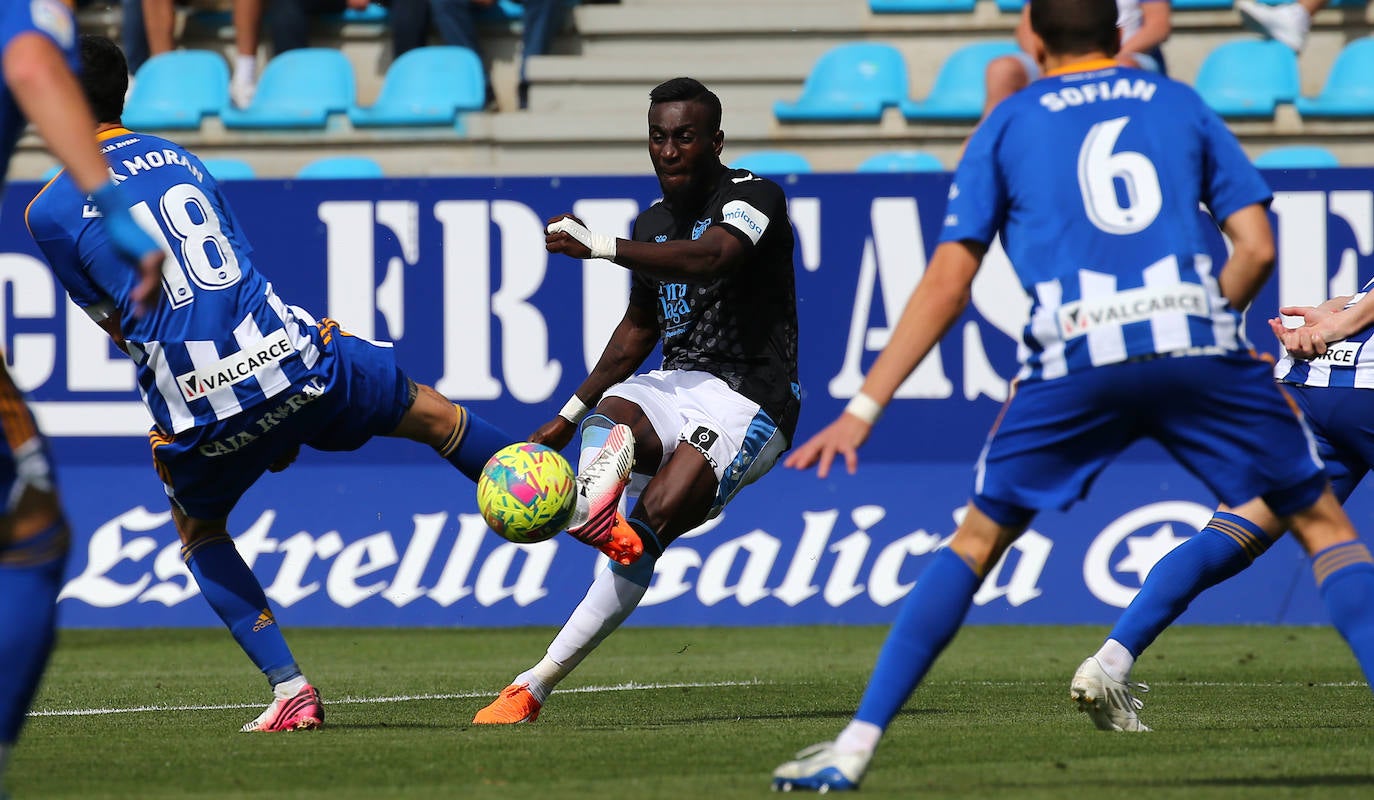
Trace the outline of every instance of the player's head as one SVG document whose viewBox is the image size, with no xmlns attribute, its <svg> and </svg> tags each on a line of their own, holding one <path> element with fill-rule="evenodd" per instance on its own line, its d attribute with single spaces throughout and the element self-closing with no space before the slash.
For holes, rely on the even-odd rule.
<svg viewBox="0 0 1374 800">
<path fill-rule="evenodd" d="M 651 91 L 648 115 L 650 158 L 665 195 L 692 193 L 709 185 L 721 168 L 719 158 L 724 142 L 724 135 L 720 129 L 722 110 L 719 98 L 696 79 L 680 77 L 663 82 Z"/>
<path fill-rule="evenodd" d="M 1030 0 L 1030 18 L 1032 30 L 1039 36 L 1047 53 L 1056 56 L 1070 56 L 1097 53 L 1114 56 L 1119 49 L 1120 40 L 1117 25 L 1118 11 L 1116 0 Z"/>
<path fill-rule="evenodd" d="M 97 35 L 82 35 L 80 39 L 80 81 L 97 123 L 119 123 L 124 107 L 124 101 L 128 88 L 128 64 L 120 48 L 108 37 Z"/>
</svg>

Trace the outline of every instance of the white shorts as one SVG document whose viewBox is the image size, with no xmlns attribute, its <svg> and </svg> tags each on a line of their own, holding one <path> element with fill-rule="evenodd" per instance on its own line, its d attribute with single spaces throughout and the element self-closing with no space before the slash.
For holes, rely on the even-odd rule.
<svg viewBox="0 0 1374 800">
<path fill-rule="evenodd" d="M 753 482 L 769 471 L 790 444 L 772 419 L 756 404 L 733 390 L 719 378 L 704 371 L 658 370 L 632 377 L 610 388 L 604 396 L 620 397 L 637 405 L 645 414 L 661 442 L 663 459 L 657 467 L 665 465 L 682 442 L 701 453 L 712 467 L 719 486 L 716 500 L 707 518 L 714 518 L 743 486 Z"/>
</svg>

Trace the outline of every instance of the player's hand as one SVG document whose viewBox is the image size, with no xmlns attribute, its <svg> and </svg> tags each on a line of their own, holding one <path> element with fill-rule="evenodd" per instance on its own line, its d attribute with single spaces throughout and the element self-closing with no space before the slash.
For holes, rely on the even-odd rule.
<svg viewBox="0 0 1374 800">
<path fill-rule="evenodd" d="M 283 471 L 289 467 L 295 461 L 299 455 L 300 449 L 298 444 L 286 452 L 282 454 L 268 466 L 268 470 L 273 473 L 278 473 Z"/>
<path fill-rule="evenodd" d="M 578 218 L 570 214 L 565 214 L 549 219 L 546 223 L 546 239 L 545 244 L 547 252 L 567 255 L 573 258 L 582 259 L 592 258 L 589 246 L 580 241 L 567 231 L 557 230 L 550 232 L 550 228 L 562 220 L 570 220 L 585 228 L 585 224 Z"/>
<path fill-rule="evenodd" d="M 162 289 L 162 271 L 165 255 L 160 249 L 145 254 L 139 261 L 140 279 L 131 292 L 131 299 L 134 303 L 136 314 L 140 316 L 155 309 L 161 297 Z"/>
<path fill-rule="evenodd" d="M 547 446 L 555 450 L 561 450 L 568 445 L 577 429 L 577 425 L 561 416 L 555 416 L 553 419 L 543 425 L 530 436 L 529 441 Z"/>
<path fill-rule="evenodd" d="M 1339 330 L 1339 312 L 1324 306 L 1288 306 L 1280 308 L 1280 315 L 1302 318 L 1302 326 L 1295 328 L 1288 328 L 1283 325 L 1282 318 L 1269 319 L 1271 330 L 1282 345 L 1294 358 L 1308 360 L 1327 353 L 1329 343 L 1345 338 L 1346 334 Z"/>
<path fill-rule="evenodd" d="M 849 413 L 842 413 L 837 419 L 790 454 L 783 463 L 785 467 L 804 470 L 816 464 L 818 477 L 823 479 L 828 477 L 831 465 L 837 455 L 843 456 L 849 474 L 855 474 L 858 463 L 857 450 L 868 438 L 873 428 L 870 424 Z"/>
</svg>

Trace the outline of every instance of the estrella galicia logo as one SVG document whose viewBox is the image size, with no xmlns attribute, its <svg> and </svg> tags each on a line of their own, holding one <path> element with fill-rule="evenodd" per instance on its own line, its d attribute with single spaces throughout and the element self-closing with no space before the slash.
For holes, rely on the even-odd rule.
<svg viewBox="0 0 1374 800">
<path fill-rule="evenodd" d="M 654 241 L 657 243 L 663 243 L 668 240 L 668 236 L 665 234 L 659 234 L 654 237 Z"/>
<path fill-rule="evenodd" d="M 1089 590 L 1102 602 L 1121 608 L 1128 606 L 1153 567 L 1175 547 L 1181 544 L 1206 524 L 1213 514 L 1213 508 L 1189 501 L 1164 501 L 1134 509 L 1107 525 L 1095 538 L 1085 554 L 1083 569 L 1084 580 Z M 1121 576 L 1131 574 L 1130 585 L 1122 583 Z"/>
<path fill-rule="evenodd" d="M 691 240 L 697 240 L 712 223 L 712 219 L 708 218 L 704 220 L 698 220 L 694 225 L 691 235 Z"/>
</svg>

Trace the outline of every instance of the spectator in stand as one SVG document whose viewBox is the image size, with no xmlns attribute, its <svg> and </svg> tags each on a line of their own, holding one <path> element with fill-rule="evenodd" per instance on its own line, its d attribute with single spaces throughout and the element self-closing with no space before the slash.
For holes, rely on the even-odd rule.
<svg viewBox="0 0 1374 800">
<path fill-rule="evenodd" d="M 564 18 L 563 14 L 567 4 L 562 0 L 523 0 L 524 9 L 522 38 L 517 92 L 519 107 L 523 109 L 527 108 L 529 82 L 526 73 L 528 58 L 534 55 L 541 55 L 547 52 L 554 36 L 562 27 Z"/>
<path fill-rule="evenodd" d="M 1160 46 L 1171 34 L 1171 16 L 1169 0 L 1117 0 L 1119 28 L 1122 46 L 1114 58 L 1123 65 L 1167 74 Z M 985 76 L 986 95 L 984 117 L 1002 100 L 1043 76 L 1037 58 L 1044 49 L 1030 27 L 1030 2 L 1023 6 L 1015 37 L 1023 52 L 1014 55 L 1000 57 L 989 62 Z"/>
<path fill-rule="evenodd" d="M 1248 0 L 1237 0 L 1235 6 L 1245 26 L 1287 46 L 1300 54 L 1305 45 L 1314 15 L 1329 5 L 1330 0 L 1299 0 L 1275 6 L 1264 5 Z"/>
<path fill-rule="evenodd" d="M 258 67 L 257 53 L 260 39 L 259 31 L 263 13 L 263 0 L 233 0 L 233 24 L 235 31 L 236 56 L 234 61 L 230 90 L 231 100 L 241 108 L 250 104 L 256 88 Z M 142 0 L 142 9 L 147 40 L 147 53 L 157 55 L 175 49 L 175 15 L 174 0 Z M 130 55 L 131 69 L 137 70 L 136 56 Z M 126 47 L 130 44 L 126 30 L 125 41 Z M 129 0 L 131 5 L 138 0 Z"/>
</svg>

